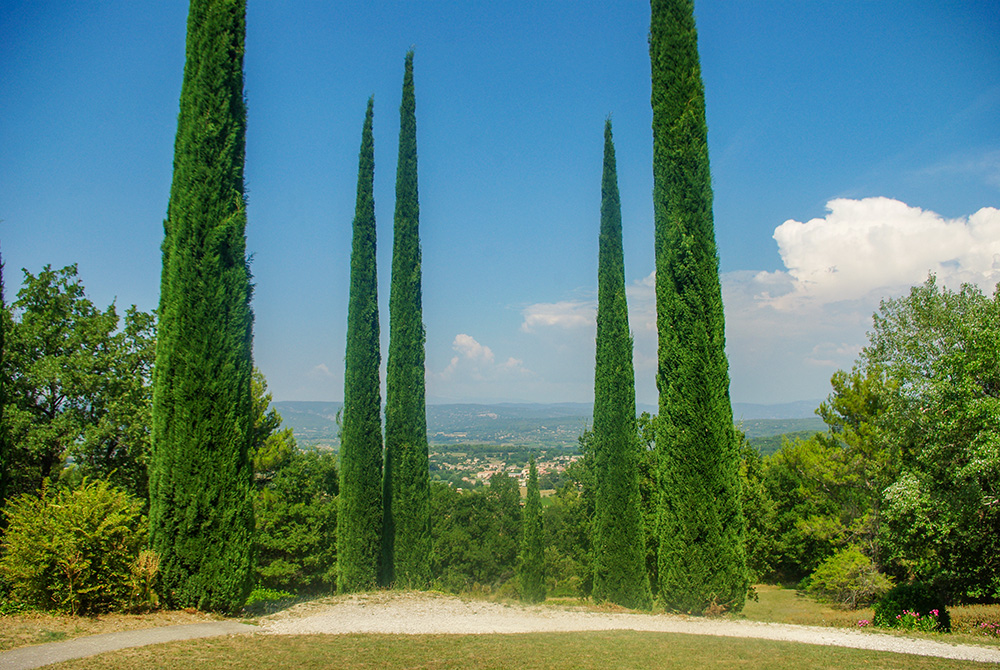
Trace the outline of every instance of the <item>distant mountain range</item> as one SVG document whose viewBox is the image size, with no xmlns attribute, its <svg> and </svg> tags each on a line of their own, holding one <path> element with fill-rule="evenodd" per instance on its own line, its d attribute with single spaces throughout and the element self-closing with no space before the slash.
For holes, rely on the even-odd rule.
<svg viewBox="0 0 1000 670">
<path fill-rule="evenodd" d="M 486 444 L 533 445 L 562 448 L 576 448 L 579 435 L 592 424 L 592 405 L 587 403 L 499 403 L 495 404 L 433 404 L 427 406 L 428 439 L 431 444 Z M 819 402 L 800 402 L 778 405 L 734 403 L 734 419 L 749 438 L 760 438 L 796 432 L 822 430 L 824 423 L 813 413 Z M 272 404 L 282 417 L 286 427 L 291 427 L 298 441 L 304 445 L 319 445 L 337 449 L 339 445 L 338 417 L 343 405 L 339 402 L 305 401 L 280 401 Z M 656 407 L 640 405 L 637 410 L 655 413 Z"/>
</svg>

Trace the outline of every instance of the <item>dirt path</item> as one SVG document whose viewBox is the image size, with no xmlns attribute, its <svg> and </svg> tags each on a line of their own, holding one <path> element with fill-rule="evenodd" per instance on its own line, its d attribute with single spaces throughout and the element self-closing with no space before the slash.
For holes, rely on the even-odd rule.
<svg viewBox="0 0 1000 670">
<path fill-rule="evenodd" d="M 261 620 L 259 632 L 263 634 L 334 634 L 339 633 L 456 634 L 554 632 L 614 630 L 628 630 L 767 639 L 996 663 L 1000 663 L 1000 649 L 901 637 L 892 635 L 843 629 L 680 616 L 586 611 L 581 609 L 512 605 L 463 599 L 440 594 L 380 592 L 338 597 L 299 605 Z"/>
</svg>

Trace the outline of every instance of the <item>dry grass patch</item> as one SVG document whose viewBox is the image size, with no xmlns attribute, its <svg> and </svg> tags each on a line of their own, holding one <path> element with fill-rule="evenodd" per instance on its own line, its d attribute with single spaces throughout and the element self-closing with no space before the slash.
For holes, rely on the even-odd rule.
<svg viewBox="0 0 1000 670">
<path fill-rule="evenodd" d="M 65 640 L 90 635 L 217 620 L 223 617 L 191 610 L 187 611 L 165 611 L 143 614 L 105 614 L 91 617 L 49 614 L 42 612 L 33 612 L 4 616 L 0 616 L 0 651 L 35 644 Z"/>
</svg>

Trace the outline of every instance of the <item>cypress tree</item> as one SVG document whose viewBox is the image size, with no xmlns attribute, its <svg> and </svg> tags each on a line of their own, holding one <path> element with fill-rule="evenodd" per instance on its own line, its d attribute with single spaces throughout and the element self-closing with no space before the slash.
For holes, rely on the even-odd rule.
<svg viewBox="0 0 1000 670">
<path fill-rule="evenodd" d="M 532 456 L 529 463 L 529 477 L 527 485 L 526 500 L 523 517 L 523 526 L 521 548 L 518 567 L 521 598 L 527 602 L 539 602 L 545 599 L 546 591 L 544 579 L 544 540 L 541 511 L 540 494 L 535 458 Z"/>
<path fill-rule="evenodd" d="M 657 443 L 659 470 L 659 593 L 668 609 L 700 613 L 714 606 L 740 610 L 749 585 L 745 562 L 737 447 L 729 395 L 728 365 L 725 352 L 725 327 L 714 232 L 703 84 L 701 77 L 692 0 L 651 0 L 650 56 L 651 60 L 654 155 L 654 200 L 657 326 L 659 337 L 657 384 L 660 398 Z"/>
<path fill-rule="evenodd" d="M 628 607 L 649 608 L 651 595 L 645 568 L 645 545 L 638 474 L 639 446 L 635 406 L 635 390 L 631 335 L 629 330 L 625 283 L 621 212 L 611 122 L 608 118 L 605 127 L 598 279 L 599 283 L 597 321 L 593 436 L 596 471 L 596 490 L 594 532 L 594 577 L 593 594 L 596 601 L 609 601 Z"/>
<path fill-rule="evenodd" d="M 387 367 L 384 492 L 383 578 L 386 583 L 408 588 L 423 588 L 430 579 L 430 496 L 428 450 L 426 427 L 424 353 L 425 333 L 422 320 L 421 289 L 421 255 L 419 239 L 419 218 L 415 105 L 413 77 L 413 51 L 406 54 L 402 100 L 400 108 L 400 133 L 396 183 L 393 254 L 390 293 L 390 334 Z"/>
<path fill-rule="evenodd" d="M 8 462 L 10 458 L 7 427 L 4 416 L 6 404 L 7 378 L 4 362 L 6 332 L 8 324 L 8 317 L 4 294 L 3 271 L 2 257 L 0 257 L 0 531 L 6 527 L 6 517 L 2 512 L 6 502 L 6 497 L 9 466 Z"/>
<path fill-rule="evenodd" d="M 380 350 L 376 260 L 376 235 L 373 188 L 374 178 L 374 156 L 372 131 L 373 99 L 369 99 L 362 134 L 352 250 L 343 416 L 340 457 L 340 481 L 337 545 L 338 591 L 347 592 L 372 588 L 377 584 L 381 556 L 382 506 L 382 444 L 379 366 L 381 361 Z"/>
<path fill-rule="evenodd" d="M 160 557 L 161 592 L 167 606 L 232 611 L 242 606 L 252 585 L 254 516 L 251 496 L 252 470 L 248 454 L 253 430 L 251 277 L 245 247 L 244 169 L 246 113 L 243 91 L 243 62 L 245 31 L 245 2 L 241 0 L 191 0 L 188 18 L 186 56 L 175 145 L 174 169 L 162 248 L 163 261 L 153 398 L 152 451 L 150 466 L 150 542 Z"/>
</svg>

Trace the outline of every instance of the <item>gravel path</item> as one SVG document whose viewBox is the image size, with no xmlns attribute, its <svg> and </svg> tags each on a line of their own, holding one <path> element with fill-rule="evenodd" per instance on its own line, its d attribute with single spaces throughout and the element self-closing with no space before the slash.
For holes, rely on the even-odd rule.
<svg viewBox="0 0 1000 670">
<path fill-rule="evenodd" d="M 22 670 L 124 648 L 199 637 L 239 634 L 265 634 L 280 635 L 368 633 L 409 634 L 467 634 L 630 630 L 764 639 L 902 653 L 1000 664 L 1000 649 L 909 638 L 855 630 L 678 616 L 591 611 L 570 606 L 527 606 L 467 600 L 443 594 L 408 592 L 378 592 L 328 598 L 301 604 L 261 619 L 257 627 L 230 621 L 208 622 L 89 636 L 61 642 L 24 647 L 0 653 L 0 670 Z"/>
<path fill-rule="evenodd" d="M 262 619 L 258 632 L 265 634 L 326 634 L 349 633 L 436 634 L 508 633 L 628 630 L 767 639 L 996 663 L 1000 664 L 1000 649 L 901 637 L 878 633 L 841 629 L 720 619 L 710 619 L 659 614 L 605 613 L 547 606 L 523 606 L 462 599 L 441 594 L 378 592 L 332 598 L 302 604 Z"/>
</svg>

